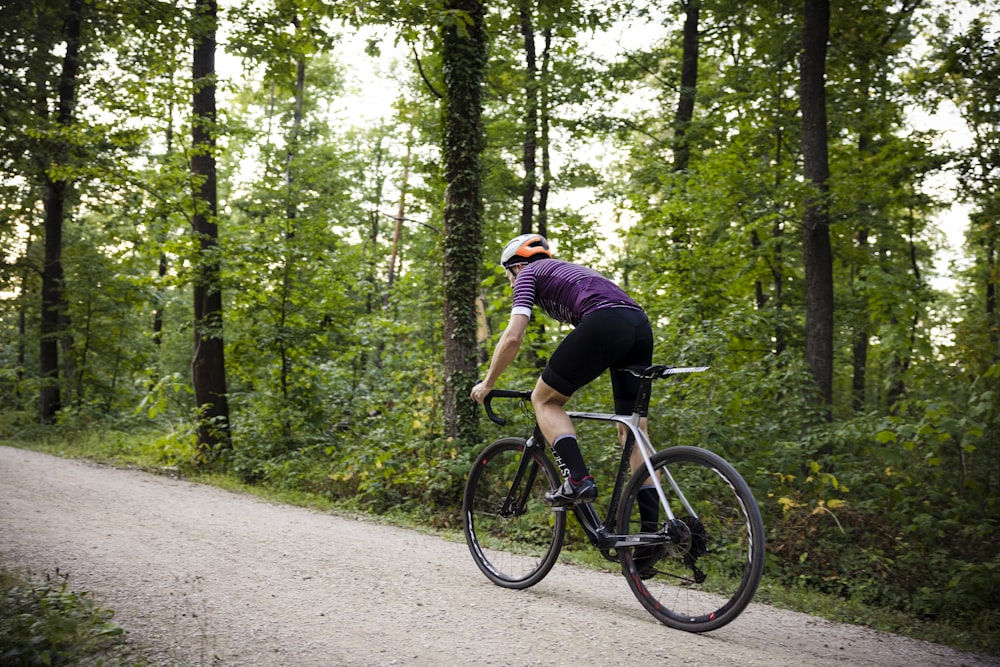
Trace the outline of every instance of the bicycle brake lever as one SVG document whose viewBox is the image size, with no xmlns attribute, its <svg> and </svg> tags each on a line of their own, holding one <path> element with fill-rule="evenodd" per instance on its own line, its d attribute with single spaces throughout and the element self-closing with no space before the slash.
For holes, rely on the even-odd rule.
<svg viewBox="0 0 1000 667">
<path fill-rule="evenodd" d="M 507 420 L 497 415 L 492 411 L 491 402 L 493 398 L 518 398 L 524 400 L 530 399 L 531 392 L 511 390 L 494 389 L 485 397 L 483 405 L 485 410 L 489 418 L 498 425 L 503 426 L 507 423 Z"/>
</svg>

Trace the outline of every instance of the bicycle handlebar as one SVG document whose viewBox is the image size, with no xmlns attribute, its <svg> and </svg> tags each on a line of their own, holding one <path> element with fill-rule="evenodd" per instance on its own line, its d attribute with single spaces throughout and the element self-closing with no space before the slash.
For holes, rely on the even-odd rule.
<svg viewBox="0 0 1000 667">
<path fill-rule="evenodd" d="M 495 423 L 501 426 L 506 425 L 506 419 L 500 417 L 494 413 L 491 407 L 491 402 L 493 398 L 518 398 L 524 400 L 530 399 L 531 391 L 501 390 L 493 389 L 486 397 L 483 404 L 488 417 Z"/>
</svg>

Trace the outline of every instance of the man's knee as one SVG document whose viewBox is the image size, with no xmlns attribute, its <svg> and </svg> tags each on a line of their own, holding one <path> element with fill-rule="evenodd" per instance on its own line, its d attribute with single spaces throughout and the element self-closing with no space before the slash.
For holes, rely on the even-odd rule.
<svg viewBox="0 0 1000 667">
<path fill-rule="evenodd" d="M 570 397 L 559 392 L 546 383 L 543 379 L 539 378 L 533 391 L 531 399 L 533 407 L 537 410 L 543 407 L 560 407 L 564 406 Z"/>
</svg>

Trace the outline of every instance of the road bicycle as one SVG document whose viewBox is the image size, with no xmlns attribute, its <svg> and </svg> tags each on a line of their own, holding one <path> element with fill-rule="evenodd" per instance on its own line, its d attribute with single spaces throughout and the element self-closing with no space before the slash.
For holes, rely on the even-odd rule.
<svg viewBox="0 0 1000 667">
<path fill-rule="evenodd" d="M 478 455 L 469 473 L 463 496 L 463 529 L 473 559 L 488 579 L 505 588 L 522 589 L 535 585 L 547 575 L 558 558 L 565 536 L 568 509 L 572 509 L 589 541 L 610 561 L 618 563 L 631 589 L 645 609 L 664 625 L 690 632 L 708 632 L 732 622 L 750 602 L 762 577 L 765 545 L 763 520 L 749 486 L 732 465 L 716 454 L 700 447 L 676 446 L 656 452 L 638 424 L 648 411 L 653 380 L 707 370 L 706 366 L 681 368 L 658 365 L 623 369 L 639 377 L 641 389 L 632 415 L 568 412 L 570 418 L 622 424 L 627 430 L 615 481 L 603 521 L 594 502 L 567 507 L 552 507 L 543 496 L 562 482 L 536 421 L 530 438 L 506 437 L 490 444 Z M 501 426 L 507 422 L 492 411 L 492 399 L 517 398 L 527 413 L 531 391 L 493 390 L 483 403 L 489 418 Z M 640 514 L 639 490 L 654 487 L 660 510 Z M 645 466 L 629 475 L 631 451 L 637 444 Z"/>
</svg>

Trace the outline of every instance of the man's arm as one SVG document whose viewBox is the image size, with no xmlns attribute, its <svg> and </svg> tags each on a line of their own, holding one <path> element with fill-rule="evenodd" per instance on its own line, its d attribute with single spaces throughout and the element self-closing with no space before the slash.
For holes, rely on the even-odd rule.
<svg viewBox="0 0 1000 667">
<path fill-rule="evenodd" d="M 510 319 L 494 350 L 488 371 L 484 380 L 472 388 L 471 397 L 479 403 L 483 403 L 487 394 L 493 389 L 498 378 L 516 357 L 523 340 L 529 320 L 528 316 L 521 314 L 513 314 Z"/>
</svg>

